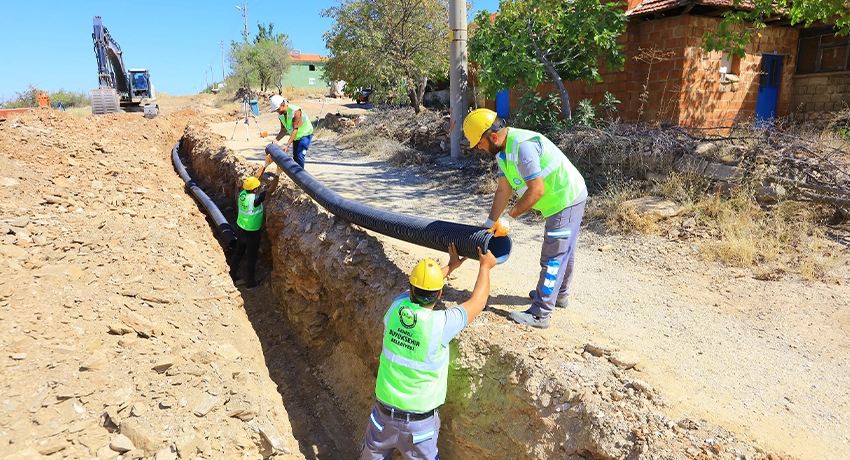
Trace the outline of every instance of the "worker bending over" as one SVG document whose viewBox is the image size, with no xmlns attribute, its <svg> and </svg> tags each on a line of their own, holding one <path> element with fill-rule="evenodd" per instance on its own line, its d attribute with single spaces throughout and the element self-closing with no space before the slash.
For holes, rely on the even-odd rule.
<svg viewBox="0 0 850 460">
<path fill-rule="evenodd" d="M 277 144 L 285 135 L 289 134 L 288 143 L 283 147 L 282 151 L 286 152 L 291 144 L 293 146 L 292 157 L 303 169 L 305 165 L 305 154 L 313 138 L 313 127 L 308 116 L 303 111 L 300 107 L 288 103 L 286 99 L 280 95 L 275 95 L 270 98 L 271 112 L 278 113 L 281 126 L 280 131 L 272 142 Z"/>
</svg>

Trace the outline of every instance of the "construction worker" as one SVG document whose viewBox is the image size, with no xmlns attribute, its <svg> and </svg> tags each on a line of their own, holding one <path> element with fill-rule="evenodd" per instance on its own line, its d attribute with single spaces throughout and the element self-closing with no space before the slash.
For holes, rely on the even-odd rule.
<svg viewBox="0 0 850 460">
<path fill-rule="evenodd" d="M 469 113 L 463 122 L 463 131 L 471 146 L 475 146 L 495 156 L 499 166 L 498 185 L 488 218 L 483 225 L 498 236 L 507 235 L 513 221 L 531 209 L 536 209 L 546 218 L 544 237 L 540 260 L 541 270 L 536 288 L 528 294 L 533 302 L 528 310 L 511 313 L 512 319 L 521 324 L 539 328 L 548 328 L 554 307 L 567 307 L 569 288 L 572 279 L 576 245 L 587 196 L 587 191 L 583 177 L 556 145 L 540 133 L 506 126 L 506 122 L 490 109 L 477 109 Z M 520 198 L 513 207 L 503 214 L 514 190 Z"/>
<path fill-rule="evenodd" d="M 279 176 L 275 176 L 266 191 L 257 192 L 261 184 L 259 179 L 267 167 L 271 162 L 271 158 L 267 156 L 264 164 L 254 175 L 244 179 L 243 188 L 238 199 L 238 210 L 237 225 L 239 232 L 237 239 L 237 247 L 230 265 L 230 277 L 237 282 L 241 280 L 238 274 L 241 258 L 247 254 L 247 278 L 245 282 L 246 289 L 251 290 L 260 285 L 255 276 L 255 269 L 261 237 L 260 229 L 263 221 L 263 203 L 268 193 L 272 193 L 277 187 Z"/>
<path fill-rule="evenodd" d="M 445 402 L 449 361 L 449 342 L 483 310 L 488 299 L 490 286 L 489 272 L 496 264 L 496 260 L 490 251 L 483 255 L 479 247 L 479 272 L 470 299 L 455 308 L 434 310 L 435 304 L 440 297 L 446 276 L 462 264 L 467 258 L 460 258 L 453 243 L 448 249 L 450 257 L 448 265 L 442 268 L 434 259 L 421 260 L 413 269 L 409 278 L 409 290 L 396 298 L 384 316 L 383 346 L 376 382 L 376 401 L 373 407 L 359 459 L 386 459 L 397 449 L 405 459 L 438 459 L 437 442 L 440 425 L 440 419 L 437 408 Z"/>
<path fill-rule="evenodd" d="M 291 144 L 293 147 L 292 157 L 303 169 L 305 165 L 305 154 L 313 138 L 313 127 L 306 113 L 299 107 L 288 103 L 286 99 L 280 95 L 275 95 L 270 98 L 271 112 L 276 112 L 279 116 L 281 127 L 280 131 L 272 142 L 277 144 L 285 135 L 289 134 L 288 143 L 283 147 L 283 151 L 286 152 Z"/>
</svg>

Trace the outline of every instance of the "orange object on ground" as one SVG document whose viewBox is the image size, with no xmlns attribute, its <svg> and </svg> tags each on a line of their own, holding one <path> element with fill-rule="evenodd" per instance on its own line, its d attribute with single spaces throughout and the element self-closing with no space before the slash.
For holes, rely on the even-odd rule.
<svg viewBox="0 0 850 460">
<path fill-rule="evenodd" d="M 266 138 L 268 136 L 268 132 L 264 131 L 263 130 L 260 134 L 261 138 Z"/>
<path fill-rule="evenodd" d="M 42 91 L 38 91 L 37 94 L 38 106 L 41 107 L 48 107 L 50 106 L 49 99 L 49 94 L 46 92 Z"/>
</svg>

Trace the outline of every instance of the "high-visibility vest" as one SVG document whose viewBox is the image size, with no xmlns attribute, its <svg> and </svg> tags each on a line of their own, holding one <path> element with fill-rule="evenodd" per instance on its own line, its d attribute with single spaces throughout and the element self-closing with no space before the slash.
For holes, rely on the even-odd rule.
<svg viewBox="0 0 850 460">
<path fill-rule="evenodd" d="M 238 210 L 237 225 L 241 228 L 248 231 L 254 231 L 259 230 L 262 224 L 263 216 L 263 204 L 261 203 L 255 208 L 254 203 L 256 195 L 244 190 L 239 194 L 238 205 Z"/>
<path fill-rule="evenodd" d="M 541 146 L 540 168 L 545 188 L 545 193 L 533 207 L 542 213 L 543 217 L 549 217 L 561 211 L 575 201 L 584 191 L 586 187 L 582 175 L 554 143 L 540 133 L 511 127 L 506 138 L 506 151 L 504 155 L 498 155 L 497 160 L 500 168 L 513 189 L 522 197 L 528 187 L 518 169 L 519 151 L 520 144 L 524 142 L 535 142 Z"/>
<path fill-rule="evenodd" d="M 297 132 L 293 135 L 292 120 L 295 112 L 301 109 L 300 107 L 290 104 L 287 107 L 287 112 L 278 117 L 294 141 L 313 133 L 313 127 L 306 113 L 302 110 L 301 115 L 301 119 L 302 123 Z"/>
<path fill-rule="evenodd" d="M 442 316 L 434 314 L 433 310 L 419 306 L 411 301 L 407 293 L 396 298 L 384 317 L 385 328 L 382 351 L 376 383 L 376 396 L 382 402 L 402 410 L 412 412 L 425 412 L 437 408 L 445 402 L 449 361 L 449 348 L 442 345 L 442 336 L 445 323 Z"/>
</svg>

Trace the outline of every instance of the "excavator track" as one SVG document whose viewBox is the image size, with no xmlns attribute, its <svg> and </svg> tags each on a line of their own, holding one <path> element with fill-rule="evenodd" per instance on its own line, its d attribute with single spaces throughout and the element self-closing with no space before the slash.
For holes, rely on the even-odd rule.
<svg viewBox="0 0 850 460">
<path fill-rule="evenodd" d="M 120 106 L 117 91 L 113 88 L 99 88 L 90 91 L 91 106 L 93 115 L 97 115 L 113 113 L 120 111 Z"/>
</svg>

